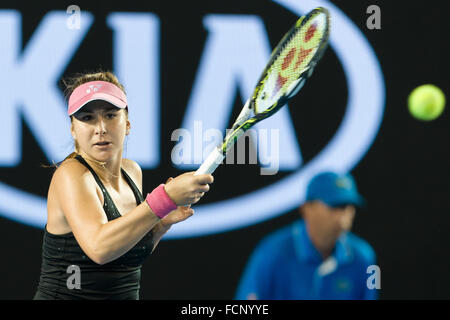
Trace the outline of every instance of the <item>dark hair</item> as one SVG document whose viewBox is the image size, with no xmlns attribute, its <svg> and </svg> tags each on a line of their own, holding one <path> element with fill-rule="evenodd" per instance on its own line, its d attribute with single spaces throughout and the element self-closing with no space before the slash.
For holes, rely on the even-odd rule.
<svg viewBox="0 0 450 320">
<path fill-rule="evenodd" d="M 78 73 L 71 77 L 65 78 L 67 79 L 62 79 L 62 83 L 64 84 L 65 88 L 65 96 L 67 101 L 74 90 L 79 86 L 85 83 L 92 81 L 103 81 L 112 83 L 118 87 L 126 94 L 124 86 L 120 83 L 118 79 L 112 72 L 100 70 L 96 72 L 82 73 Z"/>
</svg>

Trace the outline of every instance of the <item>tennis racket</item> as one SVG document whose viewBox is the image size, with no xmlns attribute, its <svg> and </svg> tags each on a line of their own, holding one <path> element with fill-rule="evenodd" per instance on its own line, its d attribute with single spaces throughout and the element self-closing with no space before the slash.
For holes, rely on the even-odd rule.
<svg viewBox="0 0 450 320">
<path fill-rule="evenodd" d="M 271 116 L 287 103 L 289 99 L 296 95 L 306 81 L 312 74 L 313 70 L 325 51 L 329 37 L 330 25 L 330 14 L 325 8 L 318 7 L 299 19 L 295 24 L 284 36 L 273 51 L 267 64 L 259 79 L 252 95 L 247 101 L 232 127 L 220 145 L 212 151 L 199 168 L 195 174 L 212 173 L 224 159 L 227 152 L 246 131 L 260 121 Z"/>
</svg>

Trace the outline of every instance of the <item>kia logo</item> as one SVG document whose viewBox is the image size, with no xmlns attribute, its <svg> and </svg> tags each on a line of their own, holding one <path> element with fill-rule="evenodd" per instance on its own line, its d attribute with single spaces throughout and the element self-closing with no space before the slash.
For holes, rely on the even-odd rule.
<svg viewBox="0 0 450 320">
<path fill-rule="evenodd" d="M 279 168 L 290 174 L 258 190 L 221 201 L 195 205 L 196 214 L 182 223 L 174 225 L 165 237 L 174 239 L 223 232 L 261 222 L 293 209 L 304 201 L 306 183 L 315 173 L 324 170 L 350 171 L 363 157 L 373 143 L 382 121 L 385 99 L 384 79 L 377 57 L 364 35 L 342 11 L 328 1 L 299 0 L 272 0 L 298 17 L 318 6 L 326 7 L 331 15 L 331 32 L 328 50 L 333 50 L 345 72 L 348 91 L 345 113 L 339 127 L 328 143 L 314 158 L 303 165 L 289 110 L 283 107 L 276 115 L 256 125 L 258 129 L 282 128 L 279 132 L 280 148 Z M 17 167 L 21 160 L 21 123 L 19 114 L 22 114 L 43 153 L 51 161 L 59 161 L 72 151 L 67 149 L 67 144 L 71 139 L 65 102 L 57 83 L 62 73 L 70 62 L 96 18 L 81 8 L 79 24 L 74 28 L 67 28 L 68 14 L 64 11 L 51 11 L 45 15 L 21 52 L 21 13 L 15 10 L 0 10 L 0 37 L 2 44 L 0 55 L 0 89 L 2 97 L 2 115 L 4 119 L 0 128 L 0 167 Z M 250 96 L 257 78 L 270 56 L 271 50 L 262 19 L 255 15 L 207 14 L 202 18 L 207 37 L 181 126 L 188 132 L 196 132 L 199 122 L 204 130 L 214 128 L 225 132 L 233 108 L 230 99 L 237 85 L 244 96 Z M 127 157 L 138 161 L 144 170 L 156 170 L 160 164 L 159 150 L 162 139 L 170 138 L 170 132 L 160 136 L 160 89 L 159 85 L 160 63 L 160 18 L 154 13 L 137 13 L 113 12 L 108 15 L 106 21 L 113 33 L 114 71 L 125 83 L 129 105 L 134 107 L 129 117 L 133 126 L 127 146 Z M 42 229 L 46 222 L 46 199 L 0 182 L 0 213 L 7 218 Z M 202 154 L 193 164 L 172 162 L 173 166 L 183 170 L 195 170 L 203 159 Z M 242 47 L 242 52 L 226 51 L 230 48 Z M 40 110 L 46 110 L 46 117 L 41 117 Z M 209 107 L 211 100 L 215 101 L 214 108 Z M 139 139 L 134 137 L 145 137 L 145 144 Z M 213 84 L 220 82 L 220 91 Z M 150 125 L 148 119 L 156 119 Z"/>
</svg>

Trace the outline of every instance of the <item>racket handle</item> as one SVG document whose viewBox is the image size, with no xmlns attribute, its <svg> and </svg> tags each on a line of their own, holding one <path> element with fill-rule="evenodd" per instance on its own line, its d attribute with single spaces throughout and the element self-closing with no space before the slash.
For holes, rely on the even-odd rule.
<svg viewBox="0 0 450 320">
<path fill-rule="evenodd" d="M 205 174 L 210 174 L 214 172 L 217 167 L 221 164 L 225 156 L 221 151 L 219 148 L 214 148 L 214 149 L 205 160 L 202 164 L 197 170 L 194 175 Z"/>
</svg>

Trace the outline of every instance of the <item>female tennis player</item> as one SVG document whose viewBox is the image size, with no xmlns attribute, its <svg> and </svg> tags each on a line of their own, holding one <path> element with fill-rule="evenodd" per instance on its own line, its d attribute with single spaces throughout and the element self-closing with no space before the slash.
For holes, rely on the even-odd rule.
<svg viewBox="0 0 450 320">
<path fill-rule="evenodd" d="M 194 213 L 190 205 L 196 203 L 209 189 L 209 184 L 214 181 L 210 174 L 196 175 L 192 172 L 183 174 L 160 185 L 144 197 L 142 193 L 142 170 L 135 161 L 122 158 L 124 141 L 130 130 L 127 99 L 123 87 L 111 72 L 99 72 L 80 75 L 65 83 L 69 97 L 68 111 L 71 121 L 71 131 L 75 144 L 75 151 L 56 166 L 48 192 L 47 207 L 48 217 L 43 240 L 41 275 L 34 299 L 139 299 L 141 268 L 144 261 L 149 257 L 161 238 L 173 224 L 183 221 Z"/>
</svg>

